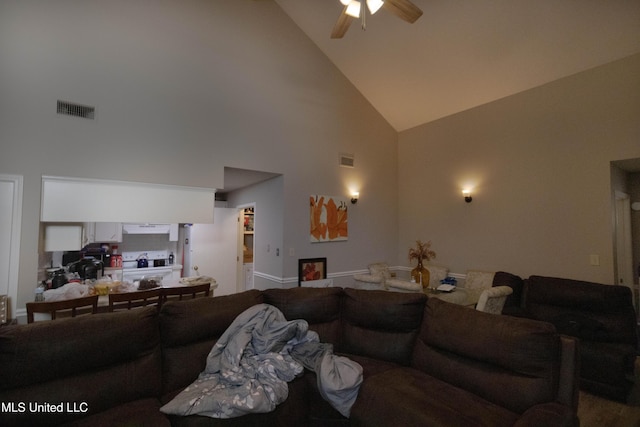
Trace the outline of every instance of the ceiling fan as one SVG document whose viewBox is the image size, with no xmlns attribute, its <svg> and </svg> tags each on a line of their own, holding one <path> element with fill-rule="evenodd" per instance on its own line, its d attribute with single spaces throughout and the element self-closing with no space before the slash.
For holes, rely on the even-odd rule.
<svg viewBox="0 0 640 427">
<path fill-rule="evenodd" d="M 422 10 L 415 5 L 409 0 L 339 0 L 345 7 L 334 27 L 331 34 L 331 38 L 338 39 L 344 36 L 353 20 L 362 16 L 362 26 L 364 30 L 366 26 L 366 7 L 369 11 L 373 15 L 382 7 L 389 11 L 408 23 L 413 23 L 423 14 Z"/>
</svg>

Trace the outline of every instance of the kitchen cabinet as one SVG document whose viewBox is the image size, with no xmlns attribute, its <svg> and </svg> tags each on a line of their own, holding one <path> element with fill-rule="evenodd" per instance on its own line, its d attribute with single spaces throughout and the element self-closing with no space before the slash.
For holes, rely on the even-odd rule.
<svg viewBox="0 0 640 427">
<path fill-rule="evenodd" d="M 179 224 L 175 223 L 171 224 L 170 223 L 169 234 L 169 241 L 176 242 L 178 241 Z"/>
<path fill-rule="evenodd" d="M 76 251 L 81 249 L 82 235 L 83 228 L 81 224 L 53 223 L 49 223 L 44 226 L 44 252 L 63 251 Z"/>
<path fill-rule="evenodd" d="M 95 242 L 122 242 L 122 223 L 118 222 L 96 222 L 95 225 Z"/>
<path fill-rule="evenodd" d="M 214 216 L 215 190 L 210 188 L 188 187 L 161 184 L 48 176 L 42 176 L 42 186 L 40 220 L 44 222 L 96 222 L 167 223 L 212 223 Z M 77 194 L 82 196 L 82 203 L 75 204 L 71 210 L 69 203 Z"/>
<path fill-rule="evenodd" d="M 96 243 L 101 243 L 122 242 L 122 223 L 118 222 L 88 222 L 84 224 L 84 233 L 83 244 Z"/>
</svg>

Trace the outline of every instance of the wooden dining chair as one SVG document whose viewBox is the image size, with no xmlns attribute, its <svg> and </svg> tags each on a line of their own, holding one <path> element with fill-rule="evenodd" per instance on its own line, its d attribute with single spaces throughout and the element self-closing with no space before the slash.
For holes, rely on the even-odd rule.
<svg viewBox="0 0 640 427">
<path fill-rule="evenodd" d="M 194 285 L 175 287 L 163 288 L 163 303 L 168 300 L 172 300 L 193 299 L 200 297 L 206 297 L 210 296 L 211 290 L 211 283 L 203 283 L 205 284 Z"/>
<path fill-rule="evenodd" d="M 51 315 L 51 320 L 55 320 L 60 315 L 65 315 L 69 312 L 71 317 L 76 317 L 77 314 L 85 313 L 89 312 L 88 307 L 91 307 L 90 313 L 93 314 L 97 313 L 98 295 L 91 295 L 91 296 L 55 301 L 33 302 L 29 302 L 26 304 L 27 314 L 27 319 L 28 323 L 34 323 L 34 313 L 47 313 Z"/>
<path fill-rule="evenodd" d="M 133 292 L 111 293 L 109 295 L 109 312 L 120 310 L 129 310 L 133 308 L 147 306 L 151 306 L 156 305 L 159 311 L 163 298 L 162 292 L 163 288 L 159 287 L 154 289 L 134 291 Z"/>
</svg>

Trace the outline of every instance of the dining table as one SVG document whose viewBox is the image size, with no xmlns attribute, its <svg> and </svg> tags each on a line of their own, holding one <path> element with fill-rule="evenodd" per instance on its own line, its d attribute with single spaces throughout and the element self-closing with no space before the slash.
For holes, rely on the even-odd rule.
<svg viewBox="0 0 640 427">
<path fill-rule="evenodd" d="M 217 282 L 211 278 L 203 278 L 199 280 L 195 278 L 183 278 L 179 279 L 171 279 L 162 281 L 159 287 L 164 288 L 188 287 L 196 284 L 211 283 L 210 292 L 210 296 L 214 296 L 214 291 L 218 286 Z M 98 311 L 103 312 L 104 310 L 100 307 L 108 307 L 109 303 L 109 297 L 108 292 L 105 294 L 100 294 L 98 300 Z M 117 288 L 116 292 L 132 292 L 140 290 L 134 285 L 124 286 Z"/>
<path fill-rule="evenodd" d="M 51 301 L 78 298 L 92 294 L 96 291 L 96 285 L 100 286 L 100 283 L 89 285 L 78 283 L 68 283 L 57 289 L 49 290 L 44 292 L 45 301 Z M 200 276 L 198 277 L 192 277 L 176 279 L 163 280 L 159 287 L 166 288 L 187 287 L 199 284 L 210 283 L 210 296 L 214 296 L 214 291 L 218 286 L 217 282 L 211 277 Z M 133 292 L 138 291 L 138 284 L 129 283 L 125 283 L 118 286 L 107 286 L 106 291 L 99 292 L 98 303 L 98 313 L 108 312 L 109 302 L 109 292 Z M 34 321 L 47 320 L 51 320 L 51 316 L 46 313 L 35 313 Z"/>
</svg>

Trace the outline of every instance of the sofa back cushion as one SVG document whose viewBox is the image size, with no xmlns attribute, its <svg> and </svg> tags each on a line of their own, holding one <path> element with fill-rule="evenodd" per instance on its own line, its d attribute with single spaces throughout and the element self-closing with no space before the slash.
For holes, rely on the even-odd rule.
<svg viewBox="0 0 640 427">
<path fill-rule="evenodd" d="M 560 359 L 560 339 L 553 326 L 545 322 L 485 313 L 432 298 L 426 304 L 424 322 L 413 353 L 412 366 L 451 384 L 469 391 L 519 414 L 536 404 L 555 400 L 557 396 Z"/>
<path fill-rule="evenodd" d="M 204 369 L 206 365 L 206 357 L 217 340 L 239 314 L 256 304 L 264 303 L 261 291 L 251 290 L 242 293 L 212 298 L 201 298 L 179 301 L 169 301 L 163 304 L 160 314 L 160 330 L 162 342 L 162 384 L 163 394 L 174 392 L 182 389 L 193 382 Z"/>
<path fill-rule="evenodd" d="M 340 334 L 340 305 L 343 292 L 341 288 L 311 288 L 297 287 L 289 289 L 270 289 L 263 291 L 265 303 L 273 305 L 282 312 L 287 320 L 303 319 L 307 321 L 310 329 L 318 333 L 321 342 L 332 343 L 339 348 Z"/>
<path fill-rule="evenodd" d="M 342 328 L 343 334 L 339 351 L 406 365 L 410 362 L 413 346 L 421 325 L 426 297 L 423 293 L 403 293 L 382 291 L 362 290 L 345 288 L 342 309 Z"/>
<path fill-rule="evenodd" d="M 512 295 L 507 296 L 504 307 L 507 308 L 516 307 L 520 307 L 522 302 L 522 297 L 524 282 L 522 278 L 516 275 L 507 272 L 499 271 L 494 274 L 492 285 L 493 287 L 504 286 L 509 286 L 513 291 Z"/>
<path fill-rule="evenodd" d="M 626 343 L 635 346 L 637 341 L 635 311 L 633 305 L 631 290 L 625 286 L 606 285 L 589 282 L 561 278 L 537 276 L 531 276 L 526 281 L 525 309 L 529 316 L 541 320 L 547 321 L 555 325 L 558 332 L 590 341 Z"/>
<path fill-rule="evenodd" d="M 161 386 L 161 357 L 157 310 L 149 307 L 124 312 L 100 314 L 0 328 L 0 401 L 5 402 L 45 403 L 86 404 L 87 413 L 69 411 L 65 408 L 62 413 L 33 413 L 28 409 L 23 413 L 1 412 L 0 425 L 56 425 L 100 412 L 127 402 L 145 398 L 156 398 L 160 396 Z"/>
</svg>

